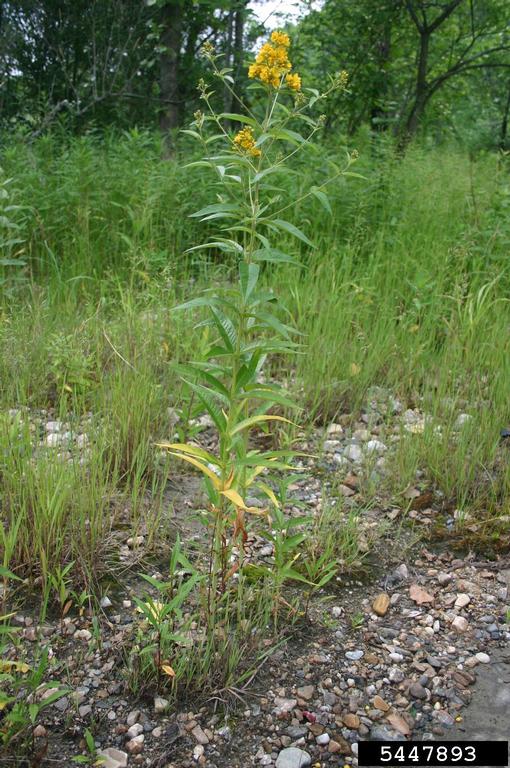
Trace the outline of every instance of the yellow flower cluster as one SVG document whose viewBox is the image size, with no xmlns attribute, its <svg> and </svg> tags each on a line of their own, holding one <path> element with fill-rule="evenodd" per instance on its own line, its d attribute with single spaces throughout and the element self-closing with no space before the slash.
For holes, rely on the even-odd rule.
<svg viewBox="0 0 510 768">
<path fill-rule="evenodd" d="M 254 157 L 257 157 L 261 155 L 261 150 L 255 146 L 255 138 L 251 127 L 245 127 L 236 134 L 233 141 L 236 148 Z"/>
<path fill-rule="evenodd" d="M 288 57 L 288 49 L 290 45 L 290 38 L 286 33 L 276 30 L 271 35 L 271 42 L 266 42 L 262 47 L 258 53 L 254 64 L 250 65 L 248 73 L 250 78 L 257 78 L 262 82 L 275 88 L 279 87 L 283 76 L 288 86 L 294 90 L 299 91 L 301 87 L 301 77 L 296 73 L 290 73 L 292 65 Z"/>
</svg>

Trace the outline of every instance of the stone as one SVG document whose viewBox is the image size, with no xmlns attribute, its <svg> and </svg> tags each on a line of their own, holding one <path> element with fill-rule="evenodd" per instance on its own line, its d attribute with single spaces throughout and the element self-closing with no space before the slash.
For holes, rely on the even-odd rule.
<svg viewBox="0 0 510 768">
<path fill-rule="evenodd" d="M 359 727 L 361 722 L 359 716 L 355 714 L 349 713 L 342 717 L 343 722 L 348 729 L 357 730 Z"/>
<path fill-rule="evenodd" d="M 456 598 L 454 605 L 457 608 L 463 608 L 467 606 L 471 601 L 471 599 L 469 595 L 465 593 L 459 593 Z"/>
<path fill-rule="evenodd" d="M 137 722 L 140 716 L 140 711 L 138 710 L 134 710 L 129 713 L 127 717 L 126 722 L 128 726 L 129 727 Z"/>
<path fill-rule="evenodd" d="M 475 658 L 481 663 L 486 664 L 490 663 L 490 656 L 484 652 L 480 652 L 475 654 Z"/>
<path fill-rule="evenodd" d="M 373 700 L 373 704 L 375 708 L 381 711 L 386 712 L 390 710 L 391 708 L 390 704 L 387 703 L 381 696 L 377 695 L 376 695 Z"/>
<path fill-rule="evenodd" d="M 126 748 L 130 754 L 136 755 L 141 753 L 143 750 L 145 737 L 143 733 L 129 740 L 126 744 Z"/>
<path fill-rule="evenodd" d="M 345 654 L 346 658 L 351 661 L 357 661 L 361 659 L 364 655 L 364 651 L 362 650 L 357 650 L 353 651 L 347 651 Z"/>
<path fill-rule="evenodd" d="M 100 607 L 104 609 L 112 606 L 112 603 L 109 597 L 105 595 L 100 601 Z"/>
<path fill-rule="evenodd" d="M 326 733 L 325 733 L 316 737 L 316 741 L 319 746 L 326 746 L 329 744 L 330 740 L 330 736 Z"/>
<path fill-rule="evenodd" d="M 297 705 L 297 699 L 290 699 L 279 697 L 275 697 L 275 707 L 273 711 L 277 716 L 285 715 L 294 709 Z"/>
<path fill-rule="evenodd" d="M 409 690 L 410 695 L 414 698 L 419 699 L 427 699 L 427 691 L 419 682 L 415 682 L 410 685 Z"/>
<path fill-rule="evenodd" d="M 384 616 L 387 612 L 390 605 L 390 599 L 389 595 L 383 592 L 378 595 L 374 600 L 372 604 L 372 608 L 373 612 L 380 616 Z"/>
<path fill-rule="evenodd" d="M 165 712 L 169 705 L 169 701 L 161 697 L 155 697 L 154 702 L 154 709 L 155 713 L 160 714 Z"/>
<path fill-rule="evenodd" d="M 143 726 L 140 723 L 136 723 L 129 727 L 129 728 L 126 734 L 127 739 L 130 740 L 141 734 L 144 730 Z"/>
<path fill-rule="evenodd" d="M 387 451 L 387 446 L 379 440 L 369 440 L 366 444 L 365 448 L 368 453 L 373 454 L 379 454 L 383 453 Z"/>
<path fill-rule="evenodd" d="M 452 623 L 452 628 L 459 633 L 464 633 L 468 630 L 469 626 L 468 621 L 464 617 L 460 616 L 456 616 Z"/>
<path fill-rule="evenodd" d="M 363 454 L 360 446 L 355 444 L 351 444 L 346 448 L 344 452 L 344 456 L 354 462 L 358 462 L 361 461 Z"/>
<path fill-rule="evenodd" d="M 196 725 L 191 732 L 193 736 L 198 743 L 198 744 L 205 745 L 209 744 L 209 739 L 203 730 L 200 725 Z"/>
<path fill-rule="evenodd" d="M 33 732 L 33 736 L 36 738 L 40 738 L 39 737 L 43 738 L 47 736 L 47 731 L 45 727 L 40 724 L 39 724 L 34 728 Z"/>
<path fill-rule="evenodd" d="M 280 752 L 276 761 L 276 768 L 307 768 L 311 763 L 311 758 L 308 752 L 295 747 L 291 747 L 284 749 Z"/>
<path fill-rule="evenodd" d="M 103 758 L 102 764 L 103 768 L 127 768 L 128 760 L 128 755 L 127 753 L 112 747 L 97 751 L 98 757 Z"/>
<path fill-rule="evenodd" d="M 310 701 L 315 693 L 315 687 L 312 685 L 307 685 L 297 689 L 297 695 L 302 699 L 306 701 Z"/>
<path fill-rule="evenodd" d="M 92 638 L 92 634 L 89 630 L 85 629 L 80 629 L 82 630 L 78 630 L 74 633 L 74 637 L 77 639 L 82 639 L 86 641 L 88 641 Z"/>
<path fill-rule="evenodd" d="M 377 726 L 371 728 L 370 733 L 370 739 L 379 741 L 403 741 L 404 737 L 400 734 L 390 729 L 385 726 Z"/>
</svg>

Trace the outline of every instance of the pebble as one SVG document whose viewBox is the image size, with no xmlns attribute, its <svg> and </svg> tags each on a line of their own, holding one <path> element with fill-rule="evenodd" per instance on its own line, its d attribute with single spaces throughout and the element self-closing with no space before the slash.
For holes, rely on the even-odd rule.
<svg viewBox="0 0 510 768">
<path fill-rule="evenodd" d="M 112 747 L 97 751 L 98 757 L 103 758 L 102 763 L 103 768 L 127 768 L 128 760 L 128 755 L 127 753 Z"/>
<path fill-rule="evenodd" d="M 154 702 L 154 709 L 155 713 L 160 714 L 165 712 L 169 705 L 169 701 L 161 697 L 155 697 Z"/>
<path fill-rule="evenodd" d="M 364 651 L 362 650 L 357 650 L 353 651 L 349 651 L 345 652 L 345 657 L 351 661 L 357 661 L 361 659 L 364 655 Z"/>
<path fill-rule="evenodd" d="M 316 737 L 316 741 L 319 746 L 326 746 L 329 744 L 330 740 L 330 736 L 326 733 L 325 733 Z"/>
<path fill-rule="evenodd" d="M 311 765 L 311 758 L 308 752 L 295 747 L 291 747 L 284 749 L 280 752 L 276 761 L 276 768 L 306 768 Z"/>
<path fill-rule="evenodd" d="M 205 745 L 209 744 L 209 739 L 205 733 L 200 725 L 196 725 L 191 732 L 196 741 L 201 745 Z"/>
<path fill-rule="evenodd" d="M 490 656 L 484 652 L 480 652 L 475 654 L 475 658 L 481 663 L 486 664 L 490 663 Z"/>
<path fill-rule="evenodd" d="M 126 744 L 126 748 L 129 753 L 134 755 L 139 754 L 143 751 L 145 737 L 143 733 L 129 740 Z"/>
<path fill-rule="evenodd" d="M 458 594 L 456 599 L 454 605 L 457 608 L 463 608 L 467 606 L 471 601 L 471 599 L 469 595 L 465 593 L 461 593 L 459 594 Z"/>
<path fill-rule="evenodd" d="M 469 623 L 464 617 L 456 616 L 452 623 L 452 627 L 459 633 L 465 633 L 469 627 Z"/>
<path fill-rule="evenodd" d="M 390 599 L 389 595 L 383 592 L 378 595 L 375 599 L 372 604 L 372 608 L 373 612 L 382 617 L 386 614 L 390 605 Z"/>
</svg>

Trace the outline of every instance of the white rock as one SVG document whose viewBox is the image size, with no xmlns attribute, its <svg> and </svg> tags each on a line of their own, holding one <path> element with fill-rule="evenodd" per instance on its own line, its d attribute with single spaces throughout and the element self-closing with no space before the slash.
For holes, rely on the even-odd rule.
<svg viewBox="0 0 510 768">
<path fill-rule="evenodd" d="M 276 763 L 276 768 L 307 768 L 311 763 L 311 756 L 305 751 L 295 747 L 291 747 L 282 750 L 279 754 Z"/>
<path fill-rule="evenodd" d="M 89 630 L 85 629 L 80 629 L 82 630 L 78 630 L 74 633 L 74 637 L 78 639 L 82 639 L 88 641 L 92 638 L 92 634 Z"/>
<path fill-rule="evenodd" d="M 468 622 L 465 618 L 460 616 L 456 616 L 452 623 L 452 628 L 456 630 L 456 631 L 460 633 L 464 633 L 468 630 L 469 626 Z"/>
<path fill-rule="evenodd" d="M 140 723 L 136 723 L 129 727 L 129 728 L 126 734 L 127 739 L 129 740 L 134 738 L 142 733 L 143 733 L 143 727 Z"/>
<path fill-rule="evenodd" d="M 126 748 L 130 754 L 140 754 L 143 750 L 145 737 L 143 733 L 126 742 Z"/>
<path fill-rule="evenodd" d="M 471 599 L 468 594 L 463 593 L 459 593 L 461 594 L 458 594 L 454 604 L 456 608 L 463 608 L 467 606 L 471 601 Z"/>
<path fill-rule="evenodd" d="M 386 452 L 387 448 L 385 444 L 378 440 L 369 440 L 366 444 L 365 449 L 367 453 L 374 454 L 378 454 Z"/>
<path fill-rule="evenodd" d="M 362 451 L 359 445 L 353 444 L 347 446 L 344 452 L 344 456 L 354 462 L 359 462 L 362 458 Z"/>
<path fill-rule="evenodd" d="M 161 697 L 155 697 L 154 702 L 154 708 L 155 712 L 159 714 L 165 712 L 168 707 L 169 703 L 168 700 L 165 699 Z"/>
<path fill-rule="evenodd" d="M 111 600 L 106 595 L 101 599 L 100 603 L 100 607 L 103 608 L 107 608 L 111 606 L 112 604 Z"/>
<path fill-rule="evenodd" d="M 112 747 L 97 751 L 98 756 L 103 758 L 102 764 L 103 768 L 127 768 L 128 761 L 128 757 L 127 753 Z"/>
<path fill-rule="evenodd" d="M 485 664 L 490 663 L 490 656 L 484 652 L 480 652 L 475 654 L 475 658 L 481 663 Z"/>
<path fill-rule="evenodd" d="M 323 746 L 325 746 L 329 744 L 330 740 L 330 736 L 326 733 L 325 733 L 316 737 L 316 741 L 318 745 Z"/>
</svg>

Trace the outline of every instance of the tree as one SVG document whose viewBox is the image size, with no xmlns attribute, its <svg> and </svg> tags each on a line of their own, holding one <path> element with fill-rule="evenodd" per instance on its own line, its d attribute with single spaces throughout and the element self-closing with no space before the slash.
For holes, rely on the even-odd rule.
<svg viewBox="0 0 510 768">
<path fill-rule="evenodd" d="M 510 67 L 510 39 L 506 19 L 505 5 L 497 0 L 481 4 L 471 0 L 452 0 L 443 3 L 432 0 L 406 0 L 405 6 L 418 34 L 418 44 L 415 81 L 410 106 L 400 128 L 401 139 L 404 143 L 416 133 L 427 105 L 431 98 L 452 78 L 480 68 L 495 67 Z M 432 45 L 437 42 L 439 50 L 432 53 Z"/>
</svg>

